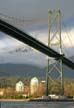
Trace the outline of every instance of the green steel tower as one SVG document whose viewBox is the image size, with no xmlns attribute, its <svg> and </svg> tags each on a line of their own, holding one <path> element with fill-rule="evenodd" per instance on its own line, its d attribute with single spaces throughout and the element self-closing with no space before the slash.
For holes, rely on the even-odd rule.
<svg viewBox="0 0 74 108">
<path fill-rule="evenodd" d="M 60 10 L 56 10 L 52 11 L 50 10 L 48 13 L 48 46 L 54 49 L 55 49 L 60 53 L 61 57 L 63 56 L 62 46 L 61 31 L 61 11 Z M 61 93 L 59 94 L 63 95 L 64 94 L 63 85 L 63 73 L 62 62 L 62 58 L 59 59 L 58 60 L 57 62 L 54 58 L 49 58 L 50 57 L 48 57 L 47 61 L 48 59 L 47 65 L 46 80 L 46 95 L 47 97 L 49 93 L 50 94 L 49 90 L 51 82 L 52 80 L 53 84 L 56 84 L 56 80 L 59 80 L 60 81 Z M 55 71 L 57 71 L 58 76 L 57 76 L 55 81 L 53 77 L 55 75 Z"/>
</svg>

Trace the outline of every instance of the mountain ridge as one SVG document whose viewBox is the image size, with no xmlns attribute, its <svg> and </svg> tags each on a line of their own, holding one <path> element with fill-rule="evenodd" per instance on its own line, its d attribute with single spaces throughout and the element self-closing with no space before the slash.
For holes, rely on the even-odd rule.
<svg viewBox="0 0 74 108">
<path fill-rule="evenodd" d="M 33 76 L 40 77 L 46 77 L 46 75 L 47 67 L 41 67 L 33 65 L 27 64 L 17 64 L 7 63 L 5 64 L 0 64 L 0 77 L 5 76 L 20 76 L 29 77 L 27 76 L 35 77 Z M 63 77 L 68 77 L 73 78 L 74 76 L 74 70 L 71 69 L 63 65 Z M 56 76 L 56 73 L 54 69 L 54 76 Z"/>
</svg>

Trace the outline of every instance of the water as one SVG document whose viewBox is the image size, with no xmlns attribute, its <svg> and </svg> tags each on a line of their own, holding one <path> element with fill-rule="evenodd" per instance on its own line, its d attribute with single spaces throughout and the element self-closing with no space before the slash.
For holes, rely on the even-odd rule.
<svg viewBox="0 0 74 108">
<path fill-rule="evenodd" d="M 1 102 L 1 107 L 0 108 L 74 108 L 74 102 L 26 102 L 22 101 L 21 103 L 21 101 L 17 102 L 13 102 L 5 101 L 6 102 Z"/>
</svg>

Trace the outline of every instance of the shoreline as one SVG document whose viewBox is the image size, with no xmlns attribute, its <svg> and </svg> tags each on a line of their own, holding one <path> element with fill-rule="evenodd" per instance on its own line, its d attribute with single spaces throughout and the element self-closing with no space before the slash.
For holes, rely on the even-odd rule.
<svg viewBox="0 0 74 108">
<path fill-rule="evenodd" d="M 0 99 L 0 102 L 20 102 L 18 101 L 23 102 L 23 101 L 26 102 L 74 102 L 74 100 L 72 99 L 60 99 L 62 100 L 58 99 L 48 99 L 50 100 L 42 99 L 34 99 L 36 100 L 32 99 Z"/>
<path fill-rule="evenodd" d="M 20 102 L 25 101 L 29 101 L 31 99 L 0 99 L 0 103 L 2 101 L 14 101 L 12 102 L 16 101 L 19 102 L 17 101 L 22 101 Z"/>
</svg>

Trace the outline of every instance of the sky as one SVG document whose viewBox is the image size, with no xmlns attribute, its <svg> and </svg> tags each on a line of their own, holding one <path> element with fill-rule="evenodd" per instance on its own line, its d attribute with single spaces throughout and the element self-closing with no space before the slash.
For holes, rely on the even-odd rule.
<svg viewBox="0 0 74 108">
<path fill-rule="evenodd" d="M 6 21 L 7 21 L 17 27 L 28 33 L 39 40 L 40 41 L 41 41 L 47 45 L 48 37 L 48 10 L 56 10 L 60 9 L 62 14 L 61 17 L 61 29 L 62 33 L 63 47 L 65 46 L 67 48 L 63 48 L 64 52 L 67 57 L 73 56 L 74 54 L 74 41 L 73 43 L 74 35 L 73 37 L 74 31 L 74 0 L 0 0 L 0 18 L 2 18 Z M 23 63 L 29 62 L 27 63 L 35 63 L 40 65 L 42 63 L 41 60 L 46 60 L 46 56 L 44 54 L 40 53 L 32 48 L 30 48 L 22 43 L 0 32 L 0 53 L 0 62 L 6 63 L 10 62 Z M 15 50 L 19 48 L 22 48 L 20 49 L 26 48 L 29 49 L 26 53 L 23 54 L 24 58 L 23 60 L 22 54 L 22 51 L 17 51 L 17 54 Z M 21 56 L 20 60 L 19 58 L 19 53 Z M 1 16 L 4 15 L 5 15 L 5 17 Z M 14 52 L 15 53 L 10 53 L 10 52 Z M 24 20 L 24 22 L 21 21 Z M 27 60 L 25 59 L 28 58 Z M 16 57 L 16 61 L 15 59 Z"/>
</svg>

